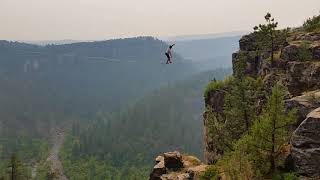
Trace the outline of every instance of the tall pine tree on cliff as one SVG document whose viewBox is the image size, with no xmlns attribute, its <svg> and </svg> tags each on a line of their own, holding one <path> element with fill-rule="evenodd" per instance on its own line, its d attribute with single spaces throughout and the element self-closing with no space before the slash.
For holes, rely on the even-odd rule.
<svg viewBox="0 0 320 180">
<path fill-rule="evenodd" d="M 272 64 L 274 61 L 275 43 L 276 33 L 276 29 L 278 25 L 278 22 L 275 22 L 275 20 L 271 15 L 270 13 L 267 13 L 265 17 L 266 23 L 267 24 L 259 24 L 259 25 L 254 27 L 254 31 L 258 34 L 258 38 L 260 42 L 259 41 L 258 47 L 261 48 L 269 48 L 271 53 L 271 60 Z"/>
<path fill-rule="evenodd" d="M 264 166 L 257 169 L 262 169 L 266 168 L 266 171 L 271 173 L 275 172 L 277 163 L 277 159 L 279 159 L 280 152 L 284 145 L 288 142 L 289 138 L 288 127 L 296 120 L 295 111 L 296 110 L 292 110 L 287 113 L 285 109 L 284 99 L 285 95 L 280 85 L 276 85 L 272 90 L 272 94 L 269 99 L 264 111 L 257 121 L 255 121 L 250 134 L 250 144 L 252 148 L 251 153 L 255 154 L 254 156 L 256 160 L 255 164 L 258 166 Z M 264 164 L 260 162 L 269 162 L 269 165 Z"/>
</svg>

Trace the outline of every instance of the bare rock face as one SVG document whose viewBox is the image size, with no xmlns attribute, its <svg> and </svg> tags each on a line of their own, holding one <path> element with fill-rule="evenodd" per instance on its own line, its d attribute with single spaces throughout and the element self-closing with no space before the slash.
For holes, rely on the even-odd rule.
<svg viewBox="0 0 320 180">
<path fill-rule="evenodd" d="M 299 40 L 295 42 L 293 42 L 289 45 L 283 48 L 281 52 L 281 58 L 287 61 L 301 61 L 301 59 L 299 59 L 299 53 L 306 50 L 309 51 L 310 55 L 312 55 L 312 60 L 320 60 L 320 40 L 314 41 L 312 39 L 318 39 L 320 36 L 320 35 L 316 35 L 318 36 L 308 36 L 304 37 L 307 39 L 311 39 L 312 40 Z M 306 48 L 306 44 L 308 44 L 309 42 L 309 45 L 307 45 L 307 50 Z"/>
<path fill-rule="evenodd" d="M 254 33 L 251 33 L 251 34 L 243 36 L 239 41 L 240 50 L 245 51 L 252 51 L 256 50 L 256 46 L 254 45 L 256 41 L 256 37 Z"/>
<path fill-rule="evenodd" d="M 281 57 L 283 59 L 289 61 L 296 61 L 300 60 L 298 59 L 299 49 L 301 47 L 295 44 L 291 44 L 293 45 L 290 45 L 286 47 L 282 50 Z"/>
<path fill-rule="evenodd" d="M 300 94 L 303 92 L 318 89 L 320 88 L 320 62 L 289 62 L 286 74 L 287 84 L 288 89 L 290 93 L 294 96 L 302 95 Z"/>
<path fill-rule="evenodd" d="M 304 121 L 309 113 L 319 107 L 320 107 L 320 90 L 316 90 L 318 91 L 313 91 L 304 93 L 303 95 L 292 98 L 285 101 L 286 107 L 288 109 L 297 109 L 297 114 L 298 118 L 296 126 L 296 128 Z"/>
<path fill-rule="evenodd" d="M 180 153 L 181 152 L 174 151 L 176 152 L 170 152 L 164 153 L 164 161 L 165 167 L 169 168 L 170 169 L 176 169 L 178 170 L 183 167 L 182 157 Z"/>
<path fill-rule="evenodd" d="M 291 155 L 293 159 L 295 169 L 300 175 L 316 179 L 320 178 L 320 108 L 318 108 L 313 111 L 307 115 L 307 117 L 300 125 L 293 134 L 291 142 L 292 144 Z"/>
<path fill-rule="evenodd" d="M 200 160 L 193 156 L 183 155 L 182 156 L 179 152 L 175 151 L 176 152 L 168 152 L 161 155 L 156 158 L 156 164 L 154 167 L 149 179 L 152 180 L 198 180 L 201 174 L 206 170 L 207 166 L 207 165 L 202 164 Z"/>
<path fill-rule="evenodd" d="M 318 46 L 313 47 L 313 59 L 320 60 L 320 45 Z"/>
<path fill-rule="evenodd" d="M 158 156 L 155 161 L 156 161 L 156 165 L 154 167 L 152 172 L 150 176 L 150 179 L 155 180 L 160 179 L 161 176 L 167 172 L 166 169 L 164 161 L 164 157 L 162 156 Z"/>
<path fill-rule="evenodd" d="M 303 33 L 295 35 L 292 39 L 294 41 L 320 41 L 320 33 L 312 32 L 308 33 Z"/>
<path fill-rule="evenodd" d="M 205 100 L 205 104 L 211 107 L 214 112 L 220 115 L 224 114 L 223 113 L 224 97 L 227 91 L 227 89 L 219 89 L 210 92 Z"/>
</svg>

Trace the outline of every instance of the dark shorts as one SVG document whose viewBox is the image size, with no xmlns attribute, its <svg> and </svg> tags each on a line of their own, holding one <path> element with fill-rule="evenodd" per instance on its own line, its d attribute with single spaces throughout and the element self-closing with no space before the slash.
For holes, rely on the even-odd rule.
<svg viewBox="0 0 320 180">
<path fill-rule="evenodd" d="M 168 53 L 165 53 L 165 55 L 166 55 L 169 60 L 170 58 L 170 57 Z"/>
</svg>

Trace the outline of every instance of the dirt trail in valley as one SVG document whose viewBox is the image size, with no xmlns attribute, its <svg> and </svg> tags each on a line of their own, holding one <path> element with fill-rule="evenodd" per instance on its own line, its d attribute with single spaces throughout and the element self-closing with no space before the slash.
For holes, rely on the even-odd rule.
<svg viewBox="0 0 320 180">
<path fill-rule="evenodd" d="M 61 149 L 64 142 L 65 135 L 65 131 L 62 129 L 57 129 L 52 132 L 52 137 L 51 142 L 52 140 L 52 146 L 49 153 L 47 160 L 51 165 L 51 171 L 55 173 L 56 178 L 60 180 L 68 180 L 68 179 L 65 175 L 64 171 L 63 166 L 59 158 L 59 154 L 60 150 Z"/>
</svg>

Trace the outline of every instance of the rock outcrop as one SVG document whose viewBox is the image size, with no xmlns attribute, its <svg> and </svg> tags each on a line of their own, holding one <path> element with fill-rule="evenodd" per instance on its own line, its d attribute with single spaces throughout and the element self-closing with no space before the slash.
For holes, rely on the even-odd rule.
<svg viewBox="0 0 320 180">
<path fill-rule="evenodd" d="M 290 167 L 302 176 L 311 178 L 315 177 L 320 179 L 320 84 L 320 33 L 314 33 L 296 32 L 291 34 L 285 43 L 279 47 L 275 48 L 274 62 L 270 63 L 270 52 L 259 54 L 255 52 L 256 48 L 256 38 L 255 33 L 250 34 L 242 37 L 239 42 L 240 50 L 232 55 L 233 71 L 235 75 L 240 66 L 245 67 L 244 71 L 245 75 L 255 78 L 260 77 L 263 82 L 265 90 L 270 93 L 272 86 L 279 82 L 285 86 L 288 91 L 286 103 L 287 109 L 297 109 L 298 115 L 298 119 L 295 125 L 290 128 L 291 132 L 294 132 L 291 142 L 288 142 L 286 157 L 290 157 Z M 223 153 L 215 146 L 216 142 L 213 141 L 209 133 L 207 118 L 209 111 L 214 112 L 217 116 L 224 117 L 223 109 L 224 105 L 224 95 L 228 92 L 228 88 L 224 87 L 221 89 L 216 89 L 208 93 L 205 101 L 207 109 L 204 113 L 204 135 L 205 147 L 204 152 L 205 162 L 209 164 L 213 164 L 220 158 Z M 258 109 L 262 107 L 267 97 L 261 100 Z M 304 59 L 307 55 L 308 60 Z"/>
<path fill-rule="evenodd" d="M 307 115 L 307 117 L 300 125 L 293 134 L 291 143 L 292 143 L 291 155 L 293 159 L 295 170 L 301 175 L 305 176 L 309 178 L 313 178 L 317 179 L 320 178 L 320 108 L 318 108 L 313 111 Z"/>
<path fill-rule="evenodd" d="M 290 62 L 288 63 L 286 71 L 285 76 L 286 85 L 289 91 L 293 96 L 297 96 L 302 94 L 303 92 L 308 91 L 319 89 L 320 89 L 320 61 L 312 62 L 298 62 L 294 61 L 296 62 Z"/>
<path fill-rule="evenodd" d="M 298 120 L 297 118 L 296 128 L 304 121 L 309 113 L 319 107 L 320 107 L 320 90 L 316 91 L 307 92 L 300 96 L 297 96 L 293 98 L 286 100 L 285 104 L 287 109 L 296 109 L 297 111 Z"/>
<path fill-rule="evenodd" d="M 150 180 L 189 180 L 193 179 L 195 180 L 199 179 L 200 175 L 206 170 L 207 166 L 208 165 L 202 164 L 200 160 L 195 157 L 186 155 L 181 155 L 180 152 L 174 151 L 176 152 L 168 152 L 161 155 L 156 158 L 156 164 L 153 169 L 152 173 L 150 175 Z"/>
</svg>

